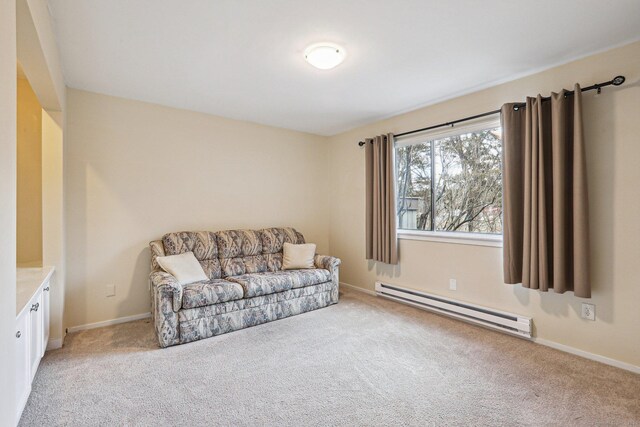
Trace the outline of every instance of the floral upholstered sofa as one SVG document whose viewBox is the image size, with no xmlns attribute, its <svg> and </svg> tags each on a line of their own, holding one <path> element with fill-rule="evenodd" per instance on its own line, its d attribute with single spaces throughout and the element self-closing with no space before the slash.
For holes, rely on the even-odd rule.
<svg viewBox="0 0 640 427">
<path fill-rule="evenodd" d="M 150 278 L 153 322 L 160 346 L 166 347 L 202 339 L 321 308 L 338 302 L 339 281 L 338 277 L 340 259 L 328 256 L 316 255 L 314 261 L 315 269 L 282 270 L 284 242 L 299 244 L 304 243 L 304 236 L 292 228 L 269 228 L 260 230 L 233 230 L 214 232 L 179 232 L 166 234 L 161 240 L 150 242 L 151 256 L 151 269 Z M 192 251 L 210 280 L 181 286 L 175 277 L 159 268 L 156 257 L 181 254 Z"/>
</svg>

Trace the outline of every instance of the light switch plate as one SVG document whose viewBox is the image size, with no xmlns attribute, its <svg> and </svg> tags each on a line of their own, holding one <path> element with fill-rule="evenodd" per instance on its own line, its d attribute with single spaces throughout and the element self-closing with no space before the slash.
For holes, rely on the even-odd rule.
<svg viewBox="0 0 640 427">
<path fill-rule="evenodd" d="M 455 279 L 450 279 L 449 285 L 449 289 L 454 291 L 457 290 L 457 280 Z"/>
<path fill-rule="evenodd" d="M 594 304 L 582 303 L 581 312 L 581 317 L 584 319 L 595 321 L 595 306 Z"/>
</svg>

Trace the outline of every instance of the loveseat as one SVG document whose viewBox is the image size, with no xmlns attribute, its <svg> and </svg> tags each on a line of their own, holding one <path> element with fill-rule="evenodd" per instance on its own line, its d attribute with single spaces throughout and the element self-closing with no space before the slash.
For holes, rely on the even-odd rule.
<svg viewBox="0 0 640 427">
<path fill-rule="evenodd" d="M 300 244 L 305 243 L 303 235 L 292 228 L 269 228 L 258 230 L 233 230 L 214 232 L 179 232 L 167 234 L 160 240 L 150 242 L 151 260 L 150 284 L 153 322 L 160 347 L 166 347 L 198 340 L 302 313 L 324 307 L 338 302 L 340 259 L 331 256 L 315 255 L 313 269 L 282 270 L 284 243 Z M 209 280 L 184 285 L 180 285 L 176 278 L 159 267 L 157 257 L 181 254 L 192 251 Z"/>
</svg>

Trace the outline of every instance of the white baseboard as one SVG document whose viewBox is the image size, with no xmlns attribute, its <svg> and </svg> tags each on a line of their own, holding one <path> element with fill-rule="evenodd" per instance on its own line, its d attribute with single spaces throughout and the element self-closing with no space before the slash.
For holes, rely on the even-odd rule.
<svg viewBox="0 0 640 427">
<path fill-rule="evenodd" d="M 562 344 L 540 338 L 532 338 L 533 342 L 568 353 L 582 357 L 591 360 L 639 374 L 640 374 L 640 366 L 638 366 L 600 355 L 592 353 Z"/>
<path fill-rule="evenodd" d="M 146 312 L 148 313 L 144 313 L 128 316 L 122 317 L 114 319 L 98 322 L 75 326 L 68 328 L 68 333 L 97 328 L 124 323 L 137 320 L 143 319 L 151 317 L 151 312 Z"/>
<path fill-rule="evenodd" d="M 46 351 L 58 349 L 62 347 L 63 345 L 63 338 L 58 338 L 60 339 L 50 339 L 47 344 Z"/>
<path fill-rule="evenodd" d="M 535 337 L 530 340 L 535 343 L 549 347 L 571 354 L 608 365 L 635 373 L 640 374 L 640 366 L 638 366 L 603 356 L 551 341 L 544 339 Z M 377 294 L 373 291 L 342 282 L 340 282 L 340 286 L 370 295 L 377 296 Z"/>
<path fill-rule="evenodd" d="M 340 287 L 344 286 L 348 289 L 367 294 L 373 296 L 377 296 L 377 294 L 372 290 L 366 289 L 359 287 L 343 282 L 339 282 Z"/>
</svg>

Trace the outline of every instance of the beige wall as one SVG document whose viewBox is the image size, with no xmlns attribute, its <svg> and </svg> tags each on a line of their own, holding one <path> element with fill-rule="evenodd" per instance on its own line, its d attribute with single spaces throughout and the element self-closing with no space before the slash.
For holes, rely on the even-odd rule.
<svg viewBox="0 0 640 427">
<path fill-rule="evenodd" d="M 58 112 L 49 112 L 43 111 L 42 117 L 42 246 L 43 264 L 47 266 L 55 266 L 56 268 L 51 284 L 50 307 L 50 347 L 61 347 L 64 334 L 63 316 L 64 308 L 64 286 L 65 282 L 64 259 L 63 172 L 63 138 L 62 129 L 59 124 L 63 121 L 62 114 Z"/>
<path fill-rule="evenodd" d="M 44 64 L 44 66 L 40 67 L 41 72 L 27 74 L 28 78 L 34 78 L 42 79 L 42 86 L 40 91 L 36 90 L 39 96 L 41 104 L 46 110 L 60 112 L 64 110 L 65 102 L 66 90 L 59 53 L 53 28 L 53 24 L 47 0 L 16 0 L 24 5 L 26 3 L 37 38 L 32 44 L 34 48 L 39 50 L 38 54 L 30 53 L 29 56 L 33 61 L 37 55 Z M 24 56 L 19 51 L 19 57 Z"/>
<path fill-rule="evenodd" d="M 17 22 L 17 57 L 31 86 L 44 110 L 42 114 L 42 207 L 42 263 L 55 267 L 56 271 L 51 286 L 51 320 L 50 345 L 57 346 L 62 345 L 63 331 L 62 313 L 64 302 L 64 233 L 62 168 L 63 164 L 62 132 L 64 125 L 64 119 L 66 88 L 63 77 L 51 19 L 46 0 L 17 0 L 15 14 Z"/>
<path fill-rule="evenodd" d="M 34 92 L 26 79 L 18 79 L 17 88 L 17 245 L 17 265 L 27 267 L 42 266 L 42 109 Z"/>
<path fill-rule="evenodd" d="M 640 367 L 640 311 L 637 307 L 640 297 L 637 265 L 640 258 L 640 193 L 638 189 L 640 148 L 640 43 L 635 43 L 527 77 L 356 129 L 330 138 L 329 154 L 331 199 L 330 209 L 330 253 L 342 258 L 341 281 L 373 291 L 375 280 L 381 280 L 533 317 L 536 337 L 635 365 Z M 541 293 L 502 283 L 502 253 L 500 248 L 469 246 L 433 242 L 400 240 L 400 265 L 391 267 L 365 261 L 364 207 L 364 152 L 356 144 L 362 138 L 386 132 L 402 132 L 499 108 L 504 102 L 521 101 L 527 96 L 573 86 L 576 81 L 584 85 L 608 80 L 619 74 L 627 76 L 627 83 L 619 88 L 605 88 L 598 98 L 593 91 L 584 95 L 584 107 L 590 192 L 593 294 L 592 303 L 596 304 L 597 321 L 591 322 L 580 318 L 580 304 L 585 300 L 566 294 Z M 449 278 L 458 279 L 458 291 L 448 291 Z"/>
<path fill-rule="evenodd" d="M 16 127 L 16 25 L 15 0 L 0 0 L 0 255 L 0 310 L 0 376 L 2 385 L 0 387 L 0 418 L 11 425 L 15 412 L 15 373 L 16 325 L 15 321 L 16 289 L 15 285 L 16 245 Z"/>
<path fill-rule="evenodd" d="M 328 182 L 326 138 L 181 110 L 75 90 L 68 90 L 65 141 L 66 256 L 67 274 L 65 316 L 67 326 L 74 326 L 148 312 L 149 241 L 160 238 L 164 233 L 182 230 L 214 230 L 276 226 L 293 226 L 303 233 L 308 241 L 317 243 L 320 252 L 328 251 Z M 105 297 L 106 284 L 116 284 L 116 297 Z"/>
<path fill-rule="evenodd" d="M 16 298 L 16 246 L 17 150 L 17 88 L 16 73 L 17 45 L 18 39 L 26 37 L 24 27 L 19 36 L 17 32 L 16 0 L 0 0 L 0 255 L 0 310 L 0 377 L 1 381 L 0 392 L 0 425 L 15 425 L 14 416 L 16 408 L 15 393 L 15 368 L 16 332 L 15 314 Z M 45 0 L 32 0 L 40 3 L 38 8 L 42 11 L 46 4 Z M 58 87 L 62 82 L 60 70 L 56 70 Z M 28 66 L 27 74 L 35 74 L 34 67 Z M 50 45 L 46 52 L 49 57 L 54 56 Z M 44 21 L 46 15 L 40 13 L 40 24 Z M 18 5 L 24 6 L 23 2 L 19 0 Z M 25 53 L 24 57 L 31 57 Z"/>
<path fill-rule="evenodd" d="M 65 138 L 65 186 L 67 279 L 65 325 L 74 326 L 148 312 L 148 242 L 168 231 L 294 225 L 319 246 L 319 250 L 342 257 L 341 280 L 371 291 L 377 279 L 533 317 L 537 338 L 640 366 L 640 341 L 635 325 L 640 324 L 640 312 L 633 306 L 640 296 L 633 264 L 640 258 L 640 223 L 636 219 L 640 206 L 636 184 L 640 179 L 638 136 L 640 132 L 640 42 L 533 75 L 327 138 L 75 90 L 67 90 L 68 111 Z M 494 109 L 506 102 L 523 100 L 525 96 L 572 86 L 575 81 L 585 84 L 607 80 L 618 74 L 627 75 L 627 83 L 621 88 L 606 88 L 600 96 L 584 94 L 589 171 L 594 290 L 591 302 L 596 303 L 597 322 L 589 322 L 579 317 L 581 299 L 569 295 L 546 294 L 502 284 L 501 248 L 404 240 L 400 242 L 401 264 L 394 268 L 364 261 L 364 154 L 356 144 L 361 138 L 385 132 L 400 132 Z M 116 284 L 116 297 L 105 297 L 106 284 Z M 448 291 L 449 278 L 458 279 L 458 291 Z"/>
<path fill-rule="evenodd" d="M 17 36 L 17 58 L 21 64 L 29 81 L 43 108 L 48 111 L 63 111 L 65 103 L 65 86 L 51 20 L 51 16 L 48 10 L 47 0 L 16 0 Z"/>
</svg>

